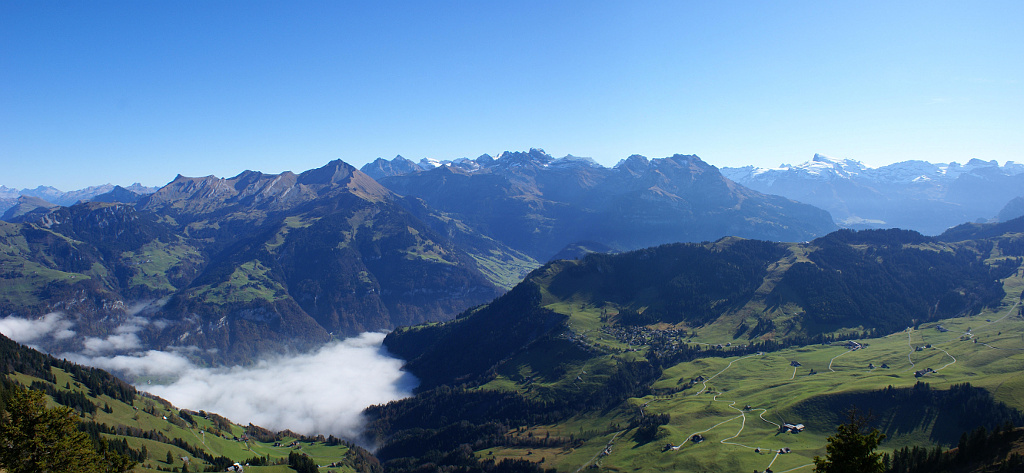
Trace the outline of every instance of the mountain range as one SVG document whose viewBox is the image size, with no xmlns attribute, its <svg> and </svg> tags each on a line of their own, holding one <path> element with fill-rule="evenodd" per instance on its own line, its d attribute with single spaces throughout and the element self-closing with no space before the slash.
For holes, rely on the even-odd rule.
<svg viewBox="0 0 1024 473">
<path fill-rule="evenodd" d="M 108 201 L 115 199 L 122 202 L 131 198 L 128 192 L 141 196 L 155 192 L 159 188 L 143 186 L 137 183 L 127 187 L 116 186 L 108 183 L 103 185 L 93 186 L 78 190 L 65 192 L 50 186 L 39 186 L 33 189 L 13 189 L 0 185 L 0 216 L 19 202 L 19 197 L 31 197 L 39 199 L 43 202 L 36 205 L 50 205 L 69 206 L 81 201 L 97 200 Z M 114 196 L 104 194 L 116 193 Z M 9 220 L 6 216 L 2 220 Z"/>
<path fill-rule="evenodd" d="M 220 362 L 244 362 L 270 350 L 311 348 L 331 338 L 450 317 L 464 309 L 490 300 L 501 292 L 497 278 L 522 273 L 535 265 L 529 258 L 423 207 L 418 201 L 397 196 L 351 166 L 339 161 L 299 174 L 268 175 L 247 171 L 231 179 L 180 177 L 134 204 L 89 202 L 53 209 L 27 223 L 3 223 L 4 270 L 3 313 L 33 317 L 55 311 L 63 312 L 86 335 L 107 336 L 135 315 L 125 308 L 134 306 L 148 322 L 137 334 L 153 346 L 186 345 L 200 347 Z"/>
<path fill-rule="evenodd" d="M 289 348 L 304 350 L 330 339 L 431 321 L 447 320 L 468 308 L 488 302 L 519 282 L 527 273 L 563 249 L 570 252 L 590 248 L 621 251 L 670 242 L 711 240 L 730 235 L 776 240 L 805 240 L 835 229 L 827 212 L 780 197 L 761 194 L 733 183 L 694 155 L 651 160 L 633 155 L 615 168 L 605 168 L 581 158 L 554 159 L 537 149 L 424 170 L 400 159 L 375 163 L 394 175 L 373 177 L 339 160 L 301 173 L 266 174 L 250 170 L 230 178 L 177 176 L 172 182 L 145 196 L 120 187 L 71 206 L 55 206 L 24 194 L 0 227 L 0 260 L 5 287 L 0 291 L 1 313 L 31 318 L 58 311 L 87 336 L 110 337 L 129 329 L 148 347 L 195 346 L 200 356 L 217 363 L 248 362 L 267 352 Z M 75 351 L 75 339 L 54 340 L 50 350 Z M 405 168 L 420 170 L 399 175 Z"/>
<path fill-rule="evenodd" d="M 813 160 L 797 165 L 785 164 L 777 168 L 762 168 L 751 166 L 721 169 L 722 174 L 733 181 L 761 192 L 780 195 L 828 210 L 841 226 L 852 228 L 900 228 L 916 230 L 929 235 L 937 235 L 949 228 L 967 221 L 987 221 L 996 217 L 1010 201 L 1024 195 L 1024 165 L 1010 161 L 1001 166 L 997 162 L 973 159 L 962 165 L 956 162 L 936 164 L 920 161 L 906 161 L 875 168 L 851 159 L 836 159 L 815 153 Z M 1006 220 L 1008 214 L 999 218 Z"/>
<path fill-rule="evenodd" d="M 634 155 L 607 169 L 590 159 L 570 156 L 556 159 L 537 148 L 526 152 L 506 152 L 493 159 L 490 155 L 444 163 L 424 162 L 417 164 L 399 156 L 389 161 L 379 159 L 362 167 L 363 171 L 397 193 L 421 198 L 429 205 L 453 216 L 543 262 L 568 245 L 589 240 L 619 250 L 629 250 L 671 242 L 713 240 L 727 235 L 781 241 L 803 241 L 836 229 L 828 214 L 814 207 L 748 189 L 725 178 L 717 169 L 692 154 L 655 159 Z"/>
<path fill-rule="evenodd" d="M 983 444 L 1024 422 L 1020 400 L 1024 217 L 997 223 L 963 223 L 932 237 L 912 230 L 835 230 L 828 212 L 738 185 L 695 156 L 631 157 L 608 169 L 583 158 L 554 159 L 539 150 L 446 163 L 380 160 L 363 172 L 339 160 L 298 174 L 247 171 L 230 178 L 181 176 L 146 196 L 31 209 L 0 225 L 0 314 L 50 323 L 50 338 L 32 340 L 50 352 L 104 355 L 155 348 L 184 353 L 210 364 L 249 363 L 280 351 L 310 349 L 330 339 L 370 330 L 391 330 L 384 348 L 408 361 L 404 367 L 421 381 L 415 396 L 366 409 L 363 443 L 376 446 L 373 455 L 330 439 L 308 437 L 235 426 L 211 413 L 178 410 L 158 400 L 140 398 L 105 375 L 31 353 L 2 339 L 5 371 L 23 370 L 11 378 L 87 410 L 93 421 L 120 423 L 98 428 L 140 461 L 170 469 L 182 451 L 217 469 L 259 451 L 270 461 L 301 453 L 347 463 L 343 471 L 499 471 L 557 469 L 739 471 L 769 467 L 784 471 L 808 467 L 850 405 L 876 412 L 894 465 L 923 464 L 890 472 L 930 471 L 910 445 L 960 445 L 955 461 L 978 455 L 985 464 L 1020 465 L 1008 451 L 988 452 Z M 104 386 L 120 386 L 125 393 L 106 393 Z M 746 231 L 757 239 L 720 233 Z"/>
</svg>

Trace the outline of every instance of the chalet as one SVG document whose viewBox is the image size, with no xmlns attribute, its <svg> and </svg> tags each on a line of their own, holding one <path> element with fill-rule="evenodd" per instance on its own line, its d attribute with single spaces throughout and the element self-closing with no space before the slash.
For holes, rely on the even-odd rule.
<svg viewBox="0 0 1024 473">
<path fill-rule="evenodd" d="M 796 424 L 784 423 L 780 430 L 784 432 L 787 431 L 791 433 L 797 433 L 802 432 L 805 428 L 804 424 Z"/>
<path fill-rule="evenodd" d="M 799 362 L 794 360 L 795 361 L 791 361 L 791 366 L 796 367 L 798 367 L 802 366 Z"/>
</svg>

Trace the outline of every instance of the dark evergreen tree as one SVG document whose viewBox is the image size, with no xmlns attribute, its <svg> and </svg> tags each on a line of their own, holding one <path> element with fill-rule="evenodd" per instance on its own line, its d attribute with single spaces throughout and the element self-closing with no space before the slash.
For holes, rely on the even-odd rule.
<svg viewBox="0 0 1024 473">
<path fill-rule="evenodd" d="M 288 462 L 290 467 L 294 469 L 299 473 L 318 473 L 318 467 L 309 456 L 292 451 L 289 455 Z"/>
<path fill-rule="evenodd" d="M 836 435 L 828 437 L 827 441 L 825 458 L 814 457 L 815 473 L 885 473 L 885 468 L 881 454 L 873 452 L 885 437 L 877 428 L 867 431 L 868 425 L 868 419 L 854 411 L 850 411 L 847 423 L 838 426 Z"/>
<path fill-rule="evenodd" d="M 9 473 L 119 473 L 130 471 L 136 463 L 109 449 L 101 442 L 100 451 L 95 450 L 88 434 L 78 429 L 78 417 L 73 409 L 62 406 L 47 409 L 44 393 L 13 386 L 7 394 L 5 411 L 0 429 L 0 465 Z"/>
</svg>

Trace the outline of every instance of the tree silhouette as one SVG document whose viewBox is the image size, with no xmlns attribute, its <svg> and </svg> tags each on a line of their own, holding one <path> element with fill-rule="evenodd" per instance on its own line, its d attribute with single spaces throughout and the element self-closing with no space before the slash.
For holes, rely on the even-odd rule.
<svg viewBox="0 0 1024 473">
<path fill-rule="evenodd" d="M 837 433 L 827 439 L 826 452 L 826 458 L 814 457 L 815 473 L 884 473 L 885 469 L 882 459 L 882 455 L 874 451 L 885 437 L 878 429 L 874 428 L 867 432 L 869 419 L 860 415 L 855 409 L 848 412 L 848 423 L 840 424 L 837 428 Z"/>
</svg>

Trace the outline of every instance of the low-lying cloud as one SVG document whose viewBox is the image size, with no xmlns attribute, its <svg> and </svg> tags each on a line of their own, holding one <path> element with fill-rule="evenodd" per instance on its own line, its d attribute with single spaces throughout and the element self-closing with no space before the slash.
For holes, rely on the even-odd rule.
<svg viewBox="0 0 1024 473">
<path fill-rule="evenodd" d="M 367 406 L 408 397 L 418 382 L 412 375 L 401 371 L 402 360 L 390 356 L 382 346 L 384 333 L 369 333 L 328 344 L 311 353 L 265 359 L 253 366 L 209 368 L 197 367 L 182 354 L 192 347 L 179 347 L 173 351 L 143 350 L 137 333 L 149 322 L 140 317 L 132 317 L 106 337 L 85 337 L 80 352 L 58 355 L 78 363 L 97 367 L 136 378 L 174 380 L 163 384 L 142 384 L 137 387 L 168 400 L 177 407 L 218 413 L 237 423 L 244 424 L 252 423 L 275 431 L 287 429 L 304 434 L 322 434 L 357 439 L 364 424 L 362 412 Z M 32 320 L 9 317 L 0 320 L 0 332 L 21 343 L 29 343 L 47 338 L 65 339 L 74 335 L 73 324 L 58 314 L 49 314 L 40 319 Z"/>
<path fill-rule="evenodd" d="M 115 333 L 102 338 L 98 337 L 86 337 L 83 341 L 83 345 L 84 353 L 88 355 L 96 355 L 104 353 L 138 349 L 141 348 L 141 341 L 136 334 L 146 326 L 148 321 L 141 317 L 130 317 L 126 322 L 120 325 L 115 329 Z"/>
<path fill-rule="evenodd" d="M 10 317 L 0 318 L 0 332 L 19 343 L 30 344 L 48 338 L 59 340 L 68 339 L 76 334 L 71 328 L 73 323 L 65 319 L 63 315 L 57 312 L 49 313 L 38 319 L 28 319 L 14 316 Z"/>
<path fill-rule="evenodd" d="M 135 377 L 171 377 L 180 375 L 196 368 L 188 359 L 176 353 L 156 350 L 150 350 L 125 355 L 103 356 L 92 356 L 87 354 L 71 353 L 64 353 L 62 357 L 79 364 L 95 367 L 121 374 L 125 374 Z M 139 387 L 145 390 L 145 386 Z"/>
<path fill-rule="evenodd" d="M 381 348 L 384 333 L 365 333 L 360 336 L 329 344 L 313 353 L 262 361 L 253 367 L 213 368 L 189 368 L 173 384 L 144 386 L 145 390 L 164 398 L 181 407 L 218 413 L 236 422 L 256 424 L 272 430 L 290 429 L 299 433 L 333 435 L 356 439 L 363 425 L 362 411 L 365 407 L 409 396 L 417 383 L 414 377 L 400 370 L 403 361 L 387 355 Z"/>
</svg>

